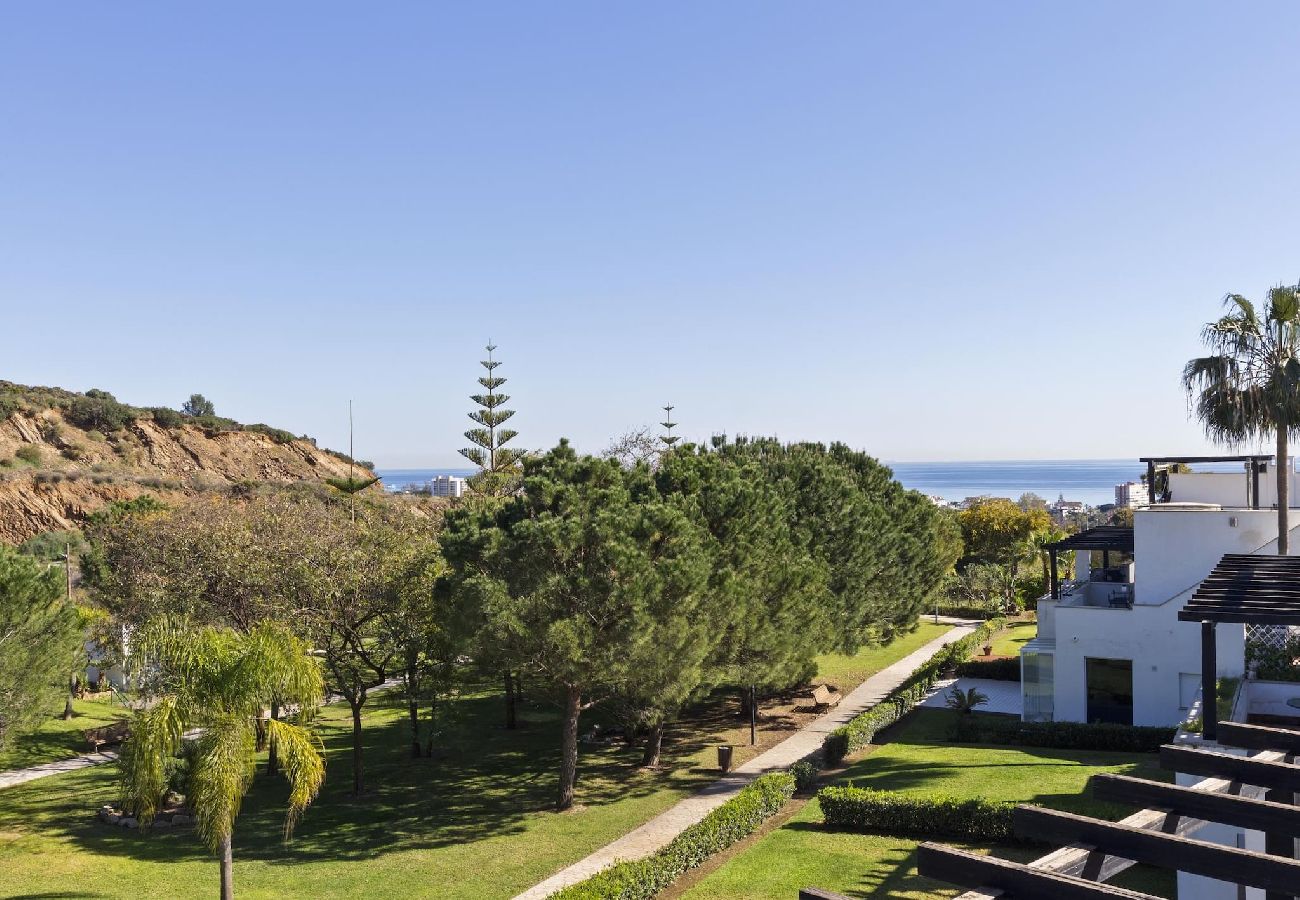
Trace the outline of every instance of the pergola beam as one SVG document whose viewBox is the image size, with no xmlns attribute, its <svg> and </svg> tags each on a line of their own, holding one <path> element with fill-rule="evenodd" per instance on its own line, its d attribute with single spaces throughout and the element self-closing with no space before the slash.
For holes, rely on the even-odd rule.
<svg viewBox="0 0 1300 900">
<path fill-rule="evenodd" d="M 1021 805 L 1013 811 L 1013 824 L 1018 835 L 1057 842 L 1080 841 L 1088 843 L 1107 853 L 1148 864 L 1271 891 L 1293 891 L 1300 882 L 1300 861 L 1265 855 L 1182 836 L 1146 830 L 1058 811 Z"/>
<path fill-rule="evenodd" d="M 923 876 L 949 882 L 961 886 L 978 888 L 987 896 L 990 890 L 1001 891 L 1019 900 L 1156 900 L 1150 895 L 1041 869 L 991 856 L 977 854 L 925 841 L 917 849 L 918 872 Z"/>
<path fill-rule="evenodd" d="M 1090 787 L 1092 796 L 1098 800 L 1170 810 L 1180 816 L 1261 831 L 1270 831 L 1300 837 L 1300 808 L 1283 804 L 1205 791 L 1121 775 L 1100 774 L 1092 777 Z"/>
<path fill-rule="evenodd" d="M 1213 776 L 1266 788 L 1295 791 L 1300 789 L 1300 766 L 1258 757 L 1247 757 L 1214 751 L 1165 744 L 1159 751 L 1159 761 L 1162 768 L 1186 774 Z"/>
</svg>

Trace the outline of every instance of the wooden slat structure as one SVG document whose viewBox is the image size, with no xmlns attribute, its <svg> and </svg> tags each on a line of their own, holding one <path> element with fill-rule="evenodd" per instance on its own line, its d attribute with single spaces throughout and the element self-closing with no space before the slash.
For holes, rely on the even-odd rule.
<svg viewBox="0 0 1300 900">
<path fill-rule="evenodd" d="M 1087 551 L 1096 550 L 1102 551 L 1105 556 L 1105 563 L 1109 564 L 1109 552 L 1117 552 L 1132 553 L 1134 549 L 1134 532 L 1132 527 L 1114 526 L 1097 526 L 1069 536 L 1059 541 L 1046 545 L 1049 556 L 1049 576 L 1052 599 L 1060 599 L 1060 590 L 1058 572 L 1058 554 L 1067 551 L 1083 550 Z"/>
<path fill-rule="evenodd" d="M 1145 807 L 1117 823 L 1023 804 L 1014 813 L 1015 828 L 1020 835 L 1067 845 L 1025 865 L 932 843 L 921 844 L 917 855 L 919 874 L 970 889 L 957 900 L 1120 900 L 1147 900 L 1147 895 L 1105 884 L 1114 875 L 1140 862 L 1265 890 L 1268 900 L 1290 900 L 1300 895 L 1300 862 L 1295 859 L 1296 838 L 1300 836 L 1300 809 L 1290 804 L 1295 798 L 1292 786 L 1300 783 L 1300 767 L 1293 756 L 1300 747 L 1300 730 L 1231 723 L 1224 728 L 1224 744 L 1254 751 L 1248 757 L 1214 750 L 1168 745 L 1160 753 L 1161 766 L 1187 774 L 1210 775 L 1190 787 L 1117 775 L 1097 775 L 1091 782 L 1093 794 L 1099 799 Z M 1265 833 L 1265 853 L 1196 839 L 1195 835 L 1211 822 Z M 799 893 L 802 900 L 849 900 L 841 895 L 811 887 Z"/>
</svg>

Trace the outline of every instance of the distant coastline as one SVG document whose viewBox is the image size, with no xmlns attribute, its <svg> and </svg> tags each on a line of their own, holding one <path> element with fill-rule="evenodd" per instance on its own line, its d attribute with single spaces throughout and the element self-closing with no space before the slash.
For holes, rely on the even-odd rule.
<svg viewBox="0 0 1300 900">
<path fill-rule="evenodd" d="M 988 495 L 1016 498 L 1027 492 L 1035 493 L 1050 501 L 1062 495 L 1068 500 L 1079 500 L 1093 506 L 1114 501 L 1113 489 L 1116 484 L 1137 479 L 1143 474 L 1142 465 L 1135 459 L 1110 459 L 1106 460 L 1023 460 L 948 462 L 885 462 L 905 487 L 952 501 L 959 501 L 971 496 Z M 438 475 L 468 476 L 476 470 L 471 468 L 378 469 L 388 490 L 400 490 L 410 485 L 423 484 Z"/>
</svg>

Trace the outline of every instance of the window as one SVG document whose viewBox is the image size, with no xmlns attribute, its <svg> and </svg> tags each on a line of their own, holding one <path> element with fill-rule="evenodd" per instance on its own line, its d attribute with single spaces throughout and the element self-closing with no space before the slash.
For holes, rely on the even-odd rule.
<svg viewBox="0 0 1300 900">
<path fill-rule="evenodd" d="M 1133 698 L 1132 661 L 1124 659 L 1110 659 L 1086 658 L 1087 717 L 1089 722 L 1100 722 L 1133 725 Z"/>
<path fill-rule="evenodd" d="M 1033 722 L 1053 722 L 1054 712 L 1054 656 L 1049 653 L 1023 652 L 1021 656 L 1022 674 L 1023 720 Z"/>
</svg>

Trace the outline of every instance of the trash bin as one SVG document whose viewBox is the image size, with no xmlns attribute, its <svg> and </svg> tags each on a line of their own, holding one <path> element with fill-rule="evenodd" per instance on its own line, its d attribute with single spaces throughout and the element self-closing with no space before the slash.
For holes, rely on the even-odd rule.
<svg viewBox="0 0 1300 900">
<path fill-rule="evenodd" d="M 733 746 L 729 745 L 721 745 L 717 747 L 718 764 L 722 773 L 726 773 L 730 770 L 732 761 Z"/>
</svg>

